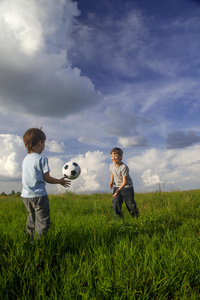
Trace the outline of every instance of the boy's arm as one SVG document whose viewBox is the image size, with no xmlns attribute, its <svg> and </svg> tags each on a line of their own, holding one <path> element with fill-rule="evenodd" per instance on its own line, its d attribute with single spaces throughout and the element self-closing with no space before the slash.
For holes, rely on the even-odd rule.
<svg viewBox="0 0 200 300">
<path fill-rule="evenodd" d="M 66 187 L 70 186 L 71 182 L 68 180 L 66 180 L 66 177 L 63 177 L 59 179 L 57 179 L 53 177 L 51 177 L 49 172 L 45 172 L 47 173 L 43 174 L 44 179 L 47 183 L 54 184 L 60 184 L 65 187 Z"/>
<path fill-rule="evenodd" d="M 112 189 L 114 181 L 114 177 L 112 173 L 111 172 L 110 178 L 111 176 L 110 186 L 109 184 L 110 189 Z"/>
<path fill-rule="evenodd" d="M 122 188 L 126 185 L 127 181 L 127 176 L 123 176 L 123 180 L 121 186 L 118 188 L 113 196 L 114 198 Z"/>
</svg>

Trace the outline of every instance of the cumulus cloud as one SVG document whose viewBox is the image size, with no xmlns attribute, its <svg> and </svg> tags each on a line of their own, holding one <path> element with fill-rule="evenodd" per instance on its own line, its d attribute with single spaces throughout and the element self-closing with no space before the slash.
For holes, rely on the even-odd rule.
<svg viewBox="0 0 200 300">
<path fill-rule="evenodd" d="M 72 182 L 70 190 L 77 193 L 88 192 L 106 191 L 109 184 L 110 177 L 108 164 L 105 161 L 107 156 L 101 151 L 89 152 L 76 156 L 66 157 L 63 151 L 63 144 L 53 141 L 47 141 L 47 149 L 48 153 L 42 153 L 48 157 L 51 176 L 58 178 L 62 178 L 62 167 L 68 160 L 77 162 L 81 168 L 81 176 Z M 21 191 L 21 168 L 23 159 L 27 154 L 22 138 L 18 136 L 7 134 L 0 134 L 0 141 L 1 146 L 0 153 L 0 177 L 2 184 L 0 184 L 1 191 L 12 190 L 14 185 L 10 188 L 9 181 L 15 181 L 20 182 L 17 190 Z M 65 190 L 62 186 L 46 184 L 48 192 L 64 192 Z M 61 153 L 56 152 L 55 154 L 55 149 L 60 149 Z"/>
<path fill-rule="evenodd" d="M 17 135 L 7 134 L 0 134 L 0 145 L 1 143 L 0 152 L 0 179 L 4 181 L 8 180 L 9 181 L 15 179 L 21 180 L 21 168 L 22 162 L 27 153 L 22 137 Z M 58 166 L 62 166 L 62 159 L 59 157 L 53 157 L 52 155 L 62 154 L 64 151 L 64 146 L 62 142 L 59 143 L 55 141 L 51 140 L 46 140 L 46 147 L 45 151 L 47 150 L 50 155 L 50 163 L 53 163 L 57 159 L 59 162 Z"/>
<path fill-rule="evenodd" d="M 0 134 L 0 145 L 1 143 L 0 152 L 0 179 L 4 181 L 4 180 L 19 179 L 21 175 L 21 165 L 23 154 L 25 155 L 26 153 L 24 145 L 22 140 L 19 136 L 15 136 L 10 134 Z"/>
<path fill-rule="evenodd" d="M 147 169 L 149 170 L 145 170 L 141 176 L 142 179 L 145 186 L 152 186 L 156 185 L 160 183 L 160 179 L 158 175 L 156 174 L 152 174 L 152 173 L 151 169 Z"/>
<path fill-rule="evenodd" d="M 136 192 L 154 191 L 157 190 L 160 184 L 165 186 L 165 190 L 178 189 L 184 190 L 187 189 L 194 189 L 199 188 L 199 167 L 200 163 L 199 156 L 200 146 L 197 145 L 190 148 L 190 152 L 183 149 L 179 149 L 167 150 L 168 149 L 158 150 L 154 148 L 142 151 L 135 156 L 128 152 L 124 151 L 124 161 L 129 166 L 130 174 L 133 180 L 134 186 Z M 107 161 L 107 157 L 103 152 L 97 151 L 93 152 L 89 151 L 84 154 L 75 156 L 69 160 L 76 161 L 81 167 L 81 174 L 79 178 L 73 181 L 70 190 L 79 193 L 86 193 L 104 191 L 109 191 L 108 187 L 110 179 L 109 162 Z M 60 172 L 63 162 L 63 158 L 60 162 L 54 159 L 54 165 L 55 169 L 59 164 L 59 168 L 57 175 L 60 176 Z"/>
<path fill-rule="evenodd" d="M 79 14 L 77 7 L 77 3 L 70 0 L 63 1 L 61 0 L 55 1 L 49 0 L 47 5 L 41 0 L 31 0 L 27 2 L 26 0 L 2 0 L 0 4 L 0 54 L 1 58 L 0 63 L 0 82 L 1 88 L 0 95 L 1 111 L 9 110 L 14 111 L 19 110 L 27 114 L 49 116 L 53 117 L 60 116 L 65 116 L 98 103 L 102 97 L 100 93 L 96 91 L 94 86 L 90 79 L 81 75 L 80 69 L 72 67 L 67 58 L 67 52 L 70 42 L 70 34 L 73 29 L 74 20 Z"/>
<path fill-rule="evenodd" d="M 166 140 L 167 148 L 170 149 L 183 148 L 188 147 L 192 145 L 200 142 L 200 137 L 196 132 L 192 131 L 187 132 L 177 130 L 169 134 Z"/>
<path fill-rule="evenodd" d="M 200 163 L 199 157 L 200 145 L 195 146 L 191 146 L 187 152 L 185 149 L 174 149 L 170 150 L 166 149 L 160 150 L 154 148 L 147 150 L 136 156 L 133 156 L 127 159 L 127 163 L 129 167 L 135 183 L 136 190 L 140 190 L 144 191 L 145 187 L 150 187 L 150 183 L 155 185 L 158 180 L 160 184 L 161 183 L 165 183 L 165 188 L 169 190 L 170 188 L 177 189 L 183 189 L 181 190 L 199 188 L 198 172 Z"/>
<path fill-rule="evenodd" d="M 105 191 L 108 189 L 110 177 L 109 167 L 107 163 L 105 162 L 106 158 L 106 157 L 103 152 L 99 151 L 96 151 L 92 152 L 88 151 L 83 155 L 78 155 L 78 156 L 71 159 L 70 160 L 70 161 L 74 161 L 78 163 L 81 169 L 81 173 L 80 177 L 73 181 L 71 186 L 70 189 L 71 190 L 78 193 L 82 193 L 83 192 L 88 193 L 92 192 Z"/>
<path fill-rule="evenodd" d="M 144 150 L 134 155 L 134 150 L 131 154 L 128 150 L 124 150 L 124 161 L 129 167 L 131 176 L 133 180 L 136 193 L 157 189 L 157 184 L 165 183 L 165 189 L 186 189 L 199 188 L 199 171 L 200 161 L 199 157 L 200 145 L 190 146 L 188 152 L 184 149 L 166 149 L 158 150 L 154 148 L 148 150 Z M 62 178 L 62 166 L 69 160 L 77 162 L 81 168 L 81 173 L 80 177 L 72 182 L 70 190 L 74 192 L 81 193 L 100 192 L 109 191 L 108 186 L 109 186 L 110 176 L 108 154 L 101 151 L 89 151 L 84 154 L 66 156 L 65 149 L 62 143 L 54 141 L 48 141 L 47 153 L 43 152 L 49 159 L 50 172 L 53 177 Z M 12 190 L 15 185 L 10 186 L 9 182 L 14 181 L 21 182 L 21 167 L 22 161 L 27 153 L 21 137 L 9 134 L 0 134 L 0 141 L 1 145 L 0 154 L 0 176 L 1 182 L 0 189 L 4 192 L 6 185 L 8 190 Z M 57 185 L 53 185 L 47 184 L 47 188 L 49 193 L 60 192 L 64 192 L 64 187 Z M 55 153 L 55 149 L 60 149 L 61 153 Z M 17 190 L 21 190 L 21 183 L 19 183 Z"/>
<path fill-rule="evenodd" d="M 118 146 L 124 148 L 131 148 L 142 147 L 146 147 L 148 145 L 148 141 L 145 137 L 139 136 L 136 136 L 132 137 L 119 137 L 118 140 Z"/>
<path fill-rule="evenodd" d="M 57 153 L 64 153 L 64 144 L 62 141 L 60 144 L 55 141 L 49 141 L 47 140 L 45 144 L 45 147 L 47 151 Z"/>
</svg>

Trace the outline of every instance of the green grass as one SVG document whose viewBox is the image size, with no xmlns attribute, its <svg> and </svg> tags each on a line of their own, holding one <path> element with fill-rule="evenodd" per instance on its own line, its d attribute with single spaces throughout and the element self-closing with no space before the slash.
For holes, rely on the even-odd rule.
<svg viewBox="0 0 200 300">
<path fill-rule="evenodd" d="M 48 235 L 32 246 L 26 242 L 23 232 L 26 223 L 27 213 L 22 200 L 16 196 L 0 197 L 0 299 L 113 299 L 117 300 L 124 299 L 130 300 L 135 299 L 200 299 L 200 191 L 162 193 L 136 194 L 136 200 L 141 215 L 139 219 L 132 219 L 123 203 L 124 221 L 119 221 L 114 219 L 111 207 L 112 196 L 108 194 L 78 195 L 67 193 L 63 195 L 50 196 L 51 218 L 51 227 Z"/>
</svg>

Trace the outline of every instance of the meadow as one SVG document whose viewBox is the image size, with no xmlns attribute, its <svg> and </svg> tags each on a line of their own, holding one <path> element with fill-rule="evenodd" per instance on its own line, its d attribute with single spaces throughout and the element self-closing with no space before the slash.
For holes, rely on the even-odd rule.
<svg viewBox="0 0 200 300">
<path fill-rule="evenodd" d="M 68 193 L 61 195 L 50 195 L 51 219 L 51 227 L 47 236 L 31 245 L 23 234 L 26 222 L 27 213 L 21 198 L 16 195 L 4 197 L 0 196 L 0 299 L 39 299 L 84 299 L 113 299 L 117 300 L 148 299 L 200 299 L 200 190 L 195 191 L 175 192 L 158 192 L 146 194 L 136 194 L 135 198 L 140 211 L 140 216 L 137 220 L 130 217 L 123 203 L 124 220 L 116 220 L 112 214 L 112 194 L 101 194 L 79 195 Z"/>
</svg>

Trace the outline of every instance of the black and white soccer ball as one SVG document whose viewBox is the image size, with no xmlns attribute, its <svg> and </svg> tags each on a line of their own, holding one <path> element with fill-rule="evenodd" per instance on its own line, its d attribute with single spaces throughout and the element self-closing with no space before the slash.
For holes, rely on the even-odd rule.
<svg viewBox="0 0 200 300">
<path fill-rule="evenodd" d="M 63 175 L 67 177 L 68 179 L 72 180 L 77 179 L 81 172 L 80 166 L 75 162 L 67 162 L 63 167 L 62 171 Z"/>
</svg>

